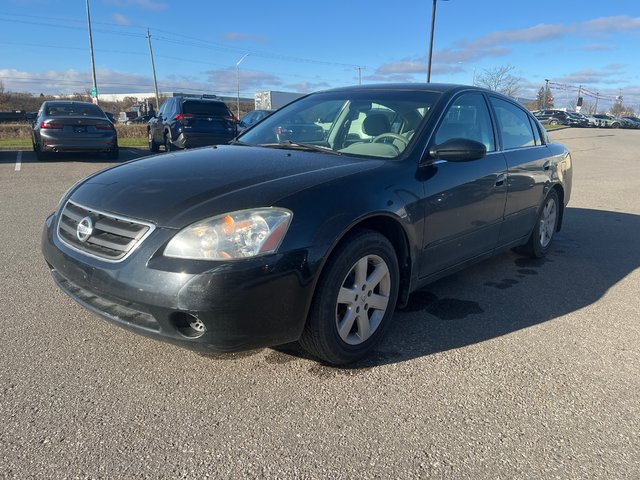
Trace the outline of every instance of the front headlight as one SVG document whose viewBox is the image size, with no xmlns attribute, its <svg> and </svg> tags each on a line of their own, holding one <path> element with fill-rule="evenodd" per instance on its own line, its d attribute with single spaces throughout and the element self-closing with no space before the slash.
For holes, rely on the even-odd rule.
<svg viewBox="0 0 640 480">
<path fill-rule="evenodd" d="M 278 208 L 261 208 L 234 212 L 213 217 L 193 224 L 180 231 L 168 244 L 164 251 L 164 256 L 187 259 L 220 260 L 238 259 L 271 253 L 276 251 L 285 235 L 293 215 L 290 211 Z"/>
</svg>

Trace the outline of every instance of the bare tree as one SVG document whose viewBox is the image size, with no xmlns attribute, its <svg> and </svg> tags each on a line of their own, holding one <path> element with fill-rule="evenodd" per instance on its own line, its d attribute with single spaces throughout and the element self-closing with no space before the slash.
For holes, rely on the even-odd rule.
<svg viewBox="0 0 640 480">
<path fill-rule="evenodd" d="M 514 97 L 520 92 L 522 78 L 513 74 L 515 69 L 514 65 L 507 65 L 484 70 L 476 78 L 475 85 L 483 87 L 506 95 L 512 97 Z"/>
</svg>

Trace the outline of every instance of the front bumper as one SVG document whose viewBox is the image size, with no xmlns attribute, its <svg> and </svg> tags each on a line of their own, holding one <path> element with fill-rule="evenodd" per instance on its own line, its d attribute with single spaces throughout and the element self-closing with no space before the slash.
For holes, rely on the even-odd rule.
<svg viewBox="0 0 640 480">
<path fill-rule="evenodd" d="M 56 219 L 52 216 L 47 219 L 42 237 L 42 250 L 56 284 L 76 302 L 114 323 L 143 335 L 166 341 L 197 351 L 226 352 L 273 346 L 298 340 L 303 330 L 315 283 L 309 264 L 310 251 L 304 250 L 232 262 L 212 262 L 170 259 L 157 254 L 176 231 L 157 228 L 130 257 L 119 263 L 107 263 L 72 250 L 60 242 L 55 231 Z M 203 331 L 193 328 L 193 321 L 203 327 Z"/>
</svg>

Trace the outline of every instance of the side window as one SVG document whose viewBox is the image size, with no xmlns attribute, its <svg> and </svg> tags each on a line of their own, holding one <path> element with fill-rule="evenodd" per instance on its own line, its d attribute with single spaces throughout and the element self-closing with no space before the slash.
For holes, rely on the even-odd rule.
<svg viewBox="0 0 640 480">
<path fill-rule="evenodd" d="M 542 145 L 542 143 L 539 130 L 537 124 L 537 122 L 531 118 L 529 118 L 533 131 L 534 135 L 535 145 Z"/>
<path fill-rule="evenodd" d="M 498 126 L 502 136 L 503 146 L 504 150 L 531 146 L 535 146 L 534 134 L 526 112 L 511 103 L 495 97 L 490 97 L 492 104 L 497 116 Z"/>
<path fill-rule="evenodd" d="M 166 112 L 167 105 L 169 102 L 169 100 L 166 100 L 161 106 L 158 111 L 158 117 L 160 117 L 164 116 L 165 110 Z"/>
<path fill-rule="evenodd" d="M 495 143 L 491 120 L 487 106 L 482 94 L 465 94 L 456 99 L 447 112 L 435 135 L 435 144 L 440 144 L 448 140 L 455 138 L 461 138 L 473 140 L 483 143 L 486 147 L 488 152 L 495 151 Z"/>
</svg>

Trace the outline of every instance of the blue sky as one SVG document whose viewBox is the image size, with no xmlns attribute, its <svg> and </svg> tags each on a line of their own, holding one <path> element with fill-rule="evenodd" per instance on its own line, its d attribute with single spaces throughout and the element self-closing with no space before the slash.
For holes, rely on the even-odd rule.
<svg viewBox="0 0 640 480">
<path fill-rule="evenodd" d="M 400 81 L 425 82 L 432 1 L 387 0 L 255 1 L 90 0 L 98 87 L 100 93 L 153 91 L 146 32 L 150 28 L 160 90 L 203 91 L 232 96 L 236 90 L 236 63 L 245 53 L 249 53 L 240 66 L 241 94 L 252 97 L 256 88 L 305 92 L 358 83 L 358 65 L 365 83 L 396 82 Z M 470 84 L 483 70 L 512 64 L 514 73 L 521 77 L 521 96 L 532 96 L 550 78 L 557 105 L 571 101 L 579 84 L 610 99 L 622 93 L 626 103 L 640 110 L 640 0 L 590 1 L 438 0 L 432 81 Z M 91 87 L 85 0 L 0 0 L 0 77 L 6 90 L 56 94 L 83 91 Z"/>
</svg>

